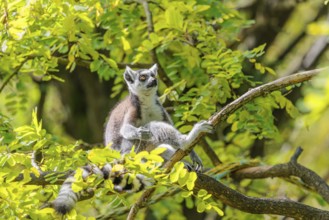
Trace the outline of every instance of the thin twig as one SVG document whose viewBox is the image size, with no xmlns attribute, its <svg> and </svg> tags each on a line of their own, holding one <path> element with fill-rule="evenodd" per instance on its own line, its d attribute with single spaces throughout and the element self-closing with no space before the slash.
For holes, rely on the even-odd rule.
<svg viewBox="0 0 329 220">
<path fill-rule="evenodd" d="M 23 62 L 22 60 L 22 62 L 10 76 L 9 74 L 9 77 L 5 80 L 0 88 L 0 93 L 2 92 L 5 87 L 10 81 L 14 76 L 18 74 L 20 70 L 27 60 L 26 58 Z"/>
<path fill-rule="evenodd" d="M 297 163 L 297 161 L 299 157 L 303 151 L 304 150 L 300 147 L 298 147 L 295 152 L 293 156 L 291 158 L 290 162 L 295 163 Z"/>
</svg>

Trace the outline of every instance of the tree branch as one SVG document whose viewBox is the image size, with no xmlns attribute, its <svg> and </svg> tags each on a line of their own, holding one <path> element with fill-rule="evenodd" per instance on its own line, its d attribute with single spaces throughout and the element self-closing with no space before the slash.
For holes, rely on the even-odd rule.
<svg viewBox="0 0 329 220">
<path fill-rule="evenodd" d="M 202 147 L 203 151 L 207 154 L 208 157 L 211 161 L 214 166 L 216 166 L 220 164 L 222 164 L 222 162 L 218 157 L 215 152 L 209 145 L 205 140 L 202 140 Z"/>
<path fill-rule="evenodd" d="M 302 72 L 298 73 L 288 76 L 280 78 L 276 80 L 252 89 L 224 107 L 224 108 L 210 117 L 209 122 L 214 126 L 223 121 L 231 114 L 238 109 L 250 101 L 260 96 L 265 95 L 273 91 L 277 90 L 309 80 L 314 76 L 329 68 L 328 67 Z M 185 157 L 193 148 L 197 143 L 197 142 L 206 134 L 202 133 L 197 136 L 191 144 L 184 149 L 178 149 L 171 159 L 166 162 L 164 166 L 167 170 L 168 173 L 171 170 L 175 163 L 179 161 Z M 152 194 L 151 190 L 146 190 L 136 203 L 132 207 L 130 213 L 136 213 L 128 216 L 130 216 L 129 220 L 133 219 L 141 206 L 147 201 Z"/>
<path fill-rule="evenodd" d="M 204 189 L 215 198 L 227 205 L 245 212 L 257 214 L 272 214 L 285 216 L 294 218 L 299 219 L 313 219 L 322 220 L 329 219 L 329 212 L 322 210 L 306 205 L 293 201 L 286 199 L 277 199 L 257 198 L 244 195 L 230 188 L 210 177 L 203 174 L 199 174 L 195 184 L 195 191 L 202 189 Z"/>
<path fill-rule="evenodd" d="M 30 176 L 31 180 L 28 182 L 24 184 L 29 185 L 43 185 L 41 186 L 53 184 L 56 185 L 61 185 L 74 171 L 68 170 L 70 171 L 62 172 L 50 171 L 39 173 L 41 174 L 37 176 L 33 173 L 30 174 Z M 22 181 L 24 178 L 23 174 L 19 174 L 14 180 L 16 182 Z"/>
<path fill-rule="evenodd" d="M 27 60 L 28 59 L 24 59 L 19 66 L 15 69 L 13 73 L 9 75 L 7 79 L 5 79 L 5 80 L 1 86 L 0 89 L 0 93 L 2 92 L 5 87 L 10 81 L 14 76 L 18 74 L 20 70 Z"/>
<path fill-rule="evenodd" d="M 206 175 L 202 174 L 198 174 L 194 189 L 196 193 L 201 189 L 205 189 L 209 194 L 212 194 L 213 198 L 218 200 L 222 202 L 227 205 L 240 210 L 248 213 L 259 214 L 272 214 L 285 216 L 297 219 L 311 219 L 324 220 L 329 219 L 329 212 L 324 210 L 319 209 L 297 202 L 287 199 L 280 199 L 258 198 L 247 196 L 240 193 L 230 188 L 210 177 Z M 123 215 L 129 211 L 129 208 L 125 207 L 116 211 L 103 216 L 100 216 L 96 219 L 111 219 L 115 216 Z M 153 200 L 151 201 L 144 201 L 139 208 L 147 207 L 155 202 Z M 156 202 L 164 197 L 159 198 L 158 195 L 155 199 Z"/>
<path fill-rule="evenodd" d="M 252 179 L 267 178 L 272 177 L 270 178 L 277 177 L 288 178 L 294 176 L 299 177 L 303 182 L 307 186 L 316 192 L 320 195 L 329 203 L 329 187 L 325 181 L 317 174 L 313 171 L 297 163 L 298 158 L 302 152 L 302 148 L 298 147 L 288 163 L 283 164 L 279 164 L 272 166 L 264 166 L 250 167 L 238 170 L 232 173 L 232 177 L 238 179 L 246 179 L 244 178 Z"/>
</svg>

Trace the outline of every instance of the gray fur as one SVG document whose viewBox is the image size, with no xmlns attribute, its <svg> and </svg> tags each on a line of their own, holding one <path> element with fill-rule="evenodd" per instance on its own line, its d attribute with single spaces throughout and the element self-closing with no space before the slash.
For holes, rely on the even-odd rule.
<svg viewBox="0 0 329 220">
<path fill-rule="evenodd" d="M 158 135 L 145 125 L 151 122 L 165 122 L 170 125 L 174 129 L 169 115 L 160 103 L 157 94 L 157 65 L 155 64 L 149 69 L 133 70 L 127 66 L 123 75 L 130 92 L 129 96 L 117 105 L 111 112 L 105 129 L 104 138 L 106 146 L 111 145 L 111 148 L 118 150 L 123 154 L 131 151 L 133 145 L 138 146 L 142 140 L 143 144 L 152 142 L 150 138 Z M 190 156 L 192 160 L 198 167 L 202 167 L 202 162 L 198 155 L 193 151 L 191 151 Z M 137 152 L 145 149 L 145 147 L 137 148 Z M 141 76 L 146 76 L 144 81 L 139 80 Z M 156 145 L 152 144 L 150 146 L 156 147 Z M 157 129 L 161 131 L 165 129 Z M 148 147 L 147 149 L 153 150 Z"/>
<path fill-rule="evenodd" d="M 212 125 L 205 121 L 202 121 L 194 125 L 193 129 L 186 135 L 181 133 L 171 125 L 167 123 L 158 121 L 153 121 L 147 124 L 143 127 L 151 132 L 151 139 L 145 141 L 141 139 L 138 144 L 136 142 L 136 148 L 138 148 L 138 151 L 147 150 L 145 151 L 150 151 L 161 145 L 163 147 L 167 148 L 166 152 L 164 152 L 162 156 L 165 160 L 169 160 L 170 158 L 175 152 L 178 149 L 186 150 L 186 147 L 190 145 L 193 140 L 201 133 L 211 133 L 213 129 Z M 203 168 L 197 164 L 198 168 L 196 169 L 199 170 Z"/>
<path fill-rule="evenodd" d="M 104 134 L 104 143 L 106 146 L 111 144 L 111 148 L 118 150 L 123 154 L 130 151 L 133 145 L 135 140 L 147 140 L 150 136 L 150 132 L 144 129 L 138 129 L 141 127 L 152 121 L 164 121 L 172 124 L 170 117 L 158 100 L 157 91 L 157 65 L 155 64 L 149 69 L 133 70 L 127 66 L 124 74 L 124 78 L 129 89 L 129 95 L 112 110 L 107 121 Z M 141 80 L 141 77 L 145 77 L 145 80 Z"/>
<path fill-rule="evenodd" d="M 60 189 L 59 193 L 56 199 L 52 202 L 52 206 L 55 210 L 58 213 L 63 215 L 67 213 L 72 210 L 76 203 L 79 199 L 81 195 L 80 196 L 80 191 L 79 193 L 75 193 L 72 189 L 72 183 L 75 181 L 74 174 L 73 174 L 67 178 L 64 182 Z M 87 165 L 82 167 L 83 172 L 82 173 L 82 178 L 85 179 L 92 174 L 95 174 L 99 176 L 99 177 L 103 177 L 103 173 L 97 166 L 93 165 Z"/>
</svg>

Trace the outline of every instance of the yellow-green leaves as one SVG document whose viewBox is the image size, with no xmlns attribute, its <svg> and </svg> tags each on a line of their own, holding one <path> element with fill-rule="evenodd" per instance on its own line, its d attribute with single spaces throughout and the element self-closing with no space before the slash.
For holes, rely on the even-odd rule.
<svg viewBox="0 0 329 220">
<path fill-rule="evenodd" d="M 105 164 L 105 163 L 113 161 L 114 159 L 118 159 L 121 157 L 119 152 L 111 149 L 106 148 L 104 149 L 92 149 L 88 154 L 88 158 L 92 163 L 97 164 Z"/>
<path fill-rule="evenodd" d="M 129 52 L 131 48 L 129 41 L 124 37 L 122 35 L 121 40 L 123 48 L 124 51 Z"/>
<path fill-rule="evenodd" d="M 217 203 L 211 201 L 211 199 L 212 195 L 207 192 L 206 190 L 202 189 L 198 191 L 196 204 L 197 208 L 197 211 L 201 213 L 207 210 L 214 209 L 212 210 L 216 211 L 219 216 L 223 216 L 224 214 L 224 212 L 219 208 Z"/>
<path fill-rule="evenodd" d="M 32 114 L 32 122 L 30 126 L 23 126 L 19 127 L 14 130 L 16 133 L 17 137 L 21 142 L 23 146 L 26 145 L 33 145 L 33 150 L 37 150 L 43 147 L 49 143 L 49 137 L 46 132 L 42 127 L 42 122 L 37 120 L 37 112 L 35 109 Z"/>
<path fill-rule="evenodd" d="M 72 184 L 72 189 L 74 192 L 78 192 L 82 190 L 87 187 L 86 183 L 83 182 L 82 173 L 83 175 L 83 170 L 82 168 L 78 168 L 75 173 L 74 178 L 74 179 L 72 178 L 73 183 Z"/>
<path fill-rule="evenodd" d="M 191 191 L 194 187 L 195 181 L 197 178 L 197 176 L 195 172 L 189 172 L 186 170 L 184 166 L 186 166 L 183 164 L 185 163 L 179 162 L 177 163 L 176 163 L 169 177 L 170 177 L 170 181 L 173 183 L 178 183 L 180 187 L 182 187 L 186 186 L 187 189 Z"/>
<path fill-rule="evenodd" d="M 183 28 L 183 17 L 180 12 L 178 8 L 174 7 L 170 7 L 166 9 L 165 16 L 167 24 L 169 28 L 173 28 L 178 30 L 182 30 Z"/>
<path fill-rule="evenodd" d="M 177 182 L 181 188 L 182 187 L 186 185 L 186 188 L 189 190 L 180 193 L 180 196 L 185 199 L 187 207 L 192 208 L 193 208 L 194 204 L 192 199 L 190 198 L 195 197 L 195 205 L 197 209 L 197 211 L 201 213 L 211 209 L 217 212 L 220 217 L 224 215 L 223 211 L 219 208 L 217 203 L 212 200 L 212 195 L 207 192 L 206 190 L 202 189 L 200 189 L 195 195 L 193 192 L 194 185 L 195 181 L 197 178 L 197 176 L 195 172 L 186 172 L 188 171 L 182 167 L 184 167 L 183 163 L 180 162 L 174 166 L 174 168 L 171 174 L 170 173 L 170 178 L 171 182 Z"/>
</svg>

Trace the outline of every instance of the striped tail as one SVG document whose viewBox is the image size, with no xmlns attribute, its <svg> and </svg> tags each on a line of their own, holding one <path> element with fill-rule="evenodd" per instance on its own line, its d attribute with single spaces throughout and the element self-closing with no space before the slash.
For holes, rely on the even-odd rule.
<svg viewBox="0 0 329 220">
<path fill-rule="evenodd" d="M 113 183 L 115 191 L 120 192 L 125 192 L 130 193 L 137 192 L 142 190 L 148 186 L 154 185 L 154 181 L 151 179 L 144 176 L 145 175 L 138 174 L 133 178 L 128 174 L 123 171 L 121 172 L 112 172 L 112 167 L 110 164 L 106 164 L 102 169 L 97 168 L 99 167 L 89 165 L 82 167 L 83 171 L 82 175 L 83 179 L 85 179 L 92 174 L 96 174 L 100 176 L 105 179 L 110 179 Z M 52 206 L 57 213 L 64 215 L 71 211 L 79 200 L 83 192 L 84 191 L 76 193 L 72 190 L 72 183 L 75 182 L 74 174 L 73 174 L 67 178 L 62 185 L 57 198 L 52 202 Z"/>
<path fill-rule="evenodd" d="M 72 190 L 72 183 L 74 183 L 75 182 L 74 173 L 66 179 L 61 187 L 57 198 L 52 202 L 52 206 L 55 210 L 58 213 L 63 215 L 71 211 L 74 207 L 76 203 L 79 199 L 81 197 L 81 193 L 83 193 L 84 192 L 79 192 L 77 193 Z M 89 176 L 92 174 L 95 174 L 100 176 L 103 177 L 103 174 L 101 170 L 97 167 L 93 165 L 87 165 L 83 167 L 82 168 L 83 172 L 82 173 L 82 177 L 84 180 Z"/>
<path fill-rule="evenodd" d="M 75 180 L 73 176 L 71 176 L 67 178 L 61 187 L 58 197 L 52 202 L 52 205 L 56 212 L 61 214 L 63 215 L 71 211 L 75 205 L 79 198 L 79 193 L 75 193 L 72 189 L 71 186 L 72 184 Z"/>
</svg>

